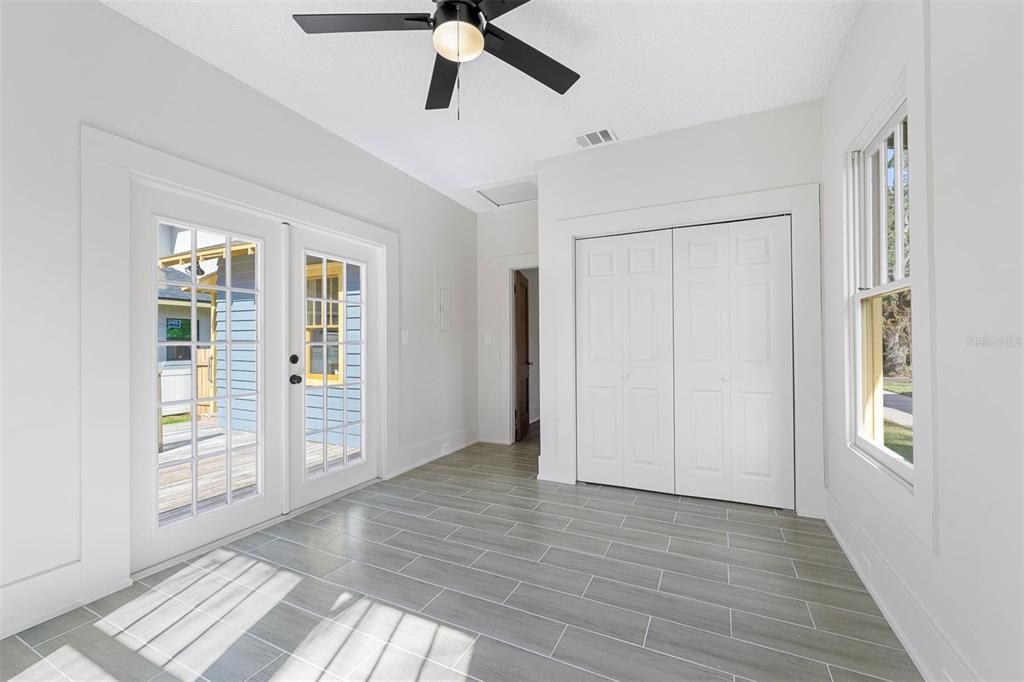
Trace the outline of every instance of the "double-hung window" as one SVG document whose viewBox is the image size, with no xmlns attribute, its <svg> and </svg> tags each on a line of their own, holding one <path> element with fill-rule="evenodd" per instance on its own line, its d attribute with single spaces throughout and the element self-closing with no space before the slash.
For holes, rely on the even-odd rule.
<svg viewBox="0 0 1024 682">
<path fill-rule="evenodd" d="M 855 285 L 851 305 L 854 322 L 854 442 L 857 447 L 899 474 L 911 472 L 914 457 L 913 388 L 911 242 L 911 228 L 908 121 L 904 105 L 888 122 L 869 145 L 853 155 L 854 193 L 858 209 L 854 227 Z"/>
</svg>

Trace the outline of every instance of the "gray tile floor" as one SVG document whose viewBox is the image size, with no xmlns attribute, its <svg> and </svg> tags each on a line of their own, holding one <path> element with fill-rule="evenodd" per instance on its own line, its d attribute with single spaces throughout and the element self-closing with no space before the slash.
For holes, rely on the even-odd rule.
<svg viewBox="0 0 1024 682">
<path fill-rule="evenodd" d="M 921 678 L 823 522 L 767 508 L 590 485 L 567 486 L 537 481 L 537 434 L 515 447 L 478 444 L 388 481 L 371 486 L 140 581 L 129 588 L 0 642 L 1 679 L 242 680 L 592 680 L 917 680 Z"/>
</svg>

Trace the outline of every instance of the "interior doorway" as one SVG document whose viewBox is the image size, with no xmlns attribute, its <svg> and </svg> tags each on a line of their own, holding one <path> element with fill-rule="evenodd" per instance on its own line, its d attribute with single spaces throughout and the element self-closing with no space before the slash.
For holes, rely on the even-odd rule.
<svg viewBox="0 0 1024 682">
<path fill-rule="evenodd" d="M 512 413 L 514 440 L 518 442 L 535 438 L 539 430 L 540 397 L 539 334 L 539 268 L 527 268 L 512 271 L 512 343 L 513 369 L 512 384 L 513 388 Z"/>
</svg>

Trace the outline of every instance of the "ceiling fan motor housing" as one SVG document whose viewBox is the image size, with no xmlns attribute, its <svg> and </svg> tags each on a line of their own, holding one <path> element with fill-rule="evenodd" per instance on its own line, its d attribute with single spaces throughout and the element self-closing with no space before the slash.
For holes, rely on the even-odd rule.
<svg viewBox="0 0 1024 682">
<path fill-rule="evenodd" d="M 433 41 L 435 49 L 441 56 L 455 62 L 465 62 L 476 58 L 484 49 L 484 37 L 487 21 L 483 13 L 474 2 L 466 0 L 445 0 L 439 3 L 433 18 Z"/>
</svg>

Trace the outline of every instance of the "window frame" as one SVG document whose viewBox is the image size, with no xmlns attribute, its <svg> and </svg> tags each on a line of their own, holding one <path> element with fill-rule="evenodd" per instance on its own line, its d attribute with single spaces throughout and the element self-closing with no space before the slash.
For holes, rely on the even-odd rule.
<svg viewBox="0 0 1024 682">
<path fill-rule="evenodd" d="M 865 327 L 863 311 L 866 301 L 903 290 L 909 291 L 913 302 L 913 278 L 904 269 L 906 233 L 910 226 L 905 219 L 903 201 L 902 151 L 904 138 L 904 120 L 910 127 L 905 99 L 862 149 L 850 153 L 849 178 L 852 192 L 853 228 L 851 256 L 852 286 L 849 298 L 852 374 L 848 394 L 853 399 L 849 413 L 849 444 L 851 448 L 869 457 L 907 486 L 914 485 L 914 465 L 895 452 L 870 440 L 861 434 L 862 414 L 865 403 L 864 358 L 863 342 Z M 876 187 L 885 187 L 885 163 L 881 155 L 890 136 L 894 137 L 894 148 L 897 159 L 895 177 L 895 258 L 892 281 L 888 281 L 888 254 L 886 242 L 887 205 L 877 197 Z M 877 168 L 873 158 L 876 152 L 880 154 Z M 912 335 L 912 349 L 917 345 Z M 906 162 L 909 166 L 909 144 Z"/>
</svg>

